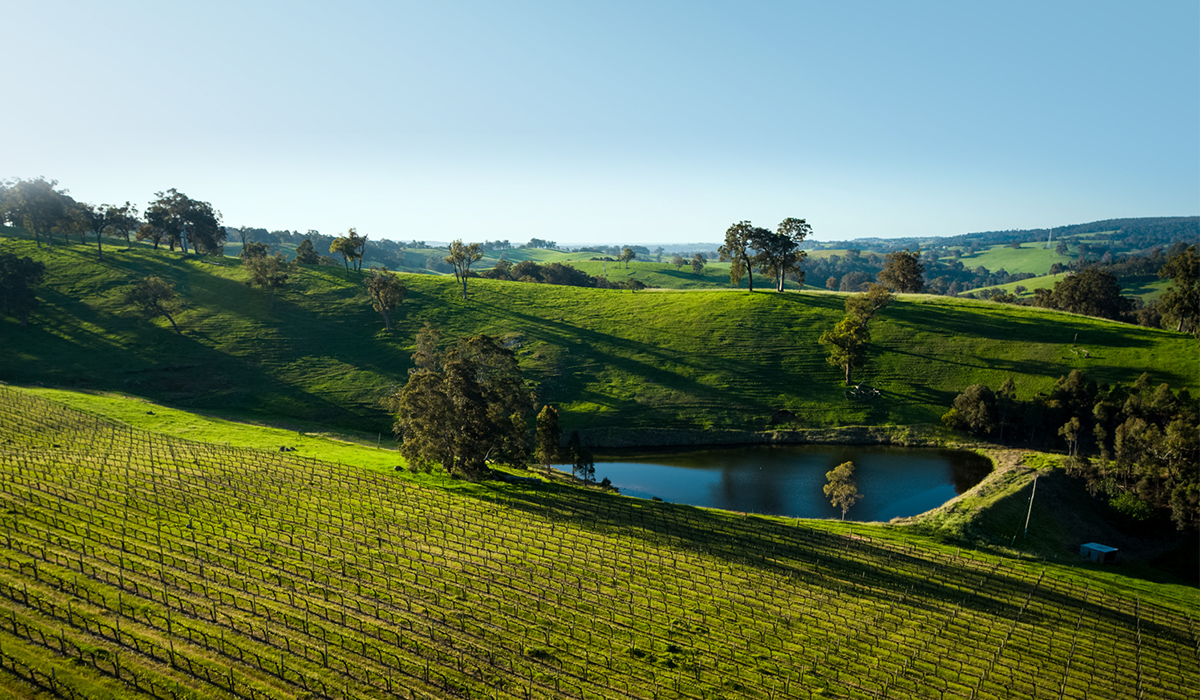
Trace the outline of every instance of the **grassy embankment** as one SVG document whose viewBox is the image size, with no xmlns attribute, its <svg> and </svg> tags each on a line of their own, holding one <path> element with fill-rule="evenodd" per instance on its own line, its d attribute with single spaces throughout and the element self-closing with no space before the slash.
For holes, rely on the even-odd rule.
<svg viewBox="0 0 1200 700">
<path fill-rule="evenodd" d="M 268 453 L 183 441 L 98 421 L 19 391 L 0 389 L 0 494 L 6 536 L 0 576 L 0 690 L 18 698 L 78 691 L 93 697 L 196 696 L 289 697 L 612 697 L 966 697 L 1184 698 L 1200 681 L 1195 662 L 1195 589 L 1123 582 L 1109 571 L 955 549 L 905 527 L 757 517 L 645 502 L 578 488 L 486 482 L 455 493 L 415 485 L 396 474 L 310 460 L 297 453 Z"/>
<path fill-rule="evenodd" d="M 797 413 L 802 429 L 825 430 L 862 426 L 891 430 L 935 426 L 957 392 L 976 381 L 996 386 L 1011 375 L 1021 396 L 1049 389 L 1056 378 L 1078 367 L 1099 383 L 1130 382 L 1147 370 L 1154 381 L 1198 389 L 1196 344 L 1191 337 L 1054 312 L 940 297 L 902 296 L 874 322 L 870 365 L 856 375 L 883 390 L 883 399 L 865 404 L 845 400 L 839 371 L 827 365 L 817 338 L 841 318 L 844 296 L 835 293 L 631 292 L 471 280 L 472 299 L 463 302 L 452 277 L 405 275 L 410 295 L 396 315 L 397 334 L 389 337 L 369 305 L 361 278 L 338 268 L 312 267 L 300 271 L 271 307 L 268 292 L 246 288 L 239 260 L 180 259 L 163 251 L 109 251 L 100 263 L 91 249 L 76 245 L 37 251 L 30 242 L 8 238 L 3 247 L 45 261 L 49 272 L 39 295 L 43 302 L 26 329 L 9 318 L 0 323 L 6 357 L 0 368 L 2 381 L 118 392 L 238 418 L 256 416 L 356 429 L 373 436 L 390 428 L 378 398 L 405 381 L 415 333 L 427 321 L 448 337 L 484 332 L 503 337 L 515 347 L 542 400 L 560 405 L 565 427 L 620 432 L 661 429 L 719 432 L 764 430 L 773 411 L 785 408 Z M 148 273 L 172 280 L 188 306 L 178 319 L 185 335 L 176 336 L 163 321 L 141 321 L 120 302 L 124 288 Z M 1074 342 L 1088 349 L 1090 357 L 1071 351 Z"/>
</svg>

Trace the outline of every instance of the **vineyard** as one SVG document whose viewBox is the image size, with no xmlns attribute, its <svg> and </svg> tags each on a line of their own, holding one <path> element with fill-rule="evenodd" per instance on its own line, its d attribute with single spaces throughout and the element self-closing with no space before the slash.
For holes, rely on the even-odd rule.
<svg viewBox="0 0 1200 700">
<path fill-rule="evenodd" d="M 0 386 L 0 697 L 317 698 L 708 698 L 919 697 L 940 698 L 1188 698 L 1200 684 L 1200 621 L 1180 611 L 1050 574 L 1033 564 L 872 535 L 870 528 L 833 527 L 675 506 L 542 483 L 492 484 L 481 498 L 415 485 L 398 475 L 274 453 L 184 441 L 113 424 Z"/>
</svg>

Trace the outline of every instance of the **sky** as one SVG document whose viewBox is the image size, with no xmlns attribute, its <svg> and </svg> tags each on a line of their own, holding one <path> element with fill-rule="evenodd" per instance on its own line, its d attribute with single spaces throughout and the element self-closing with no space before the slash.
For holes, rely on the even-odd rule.
<svg viewBox="0 0 1200 700">
<path fill-rule="evenodd" d="M 353 226 L 371 238 L 523 242 L 535 237 L 567 245 L 714 242 L 738 220 L 772 228 L 786 217 L 805 218 L 818 240 L 951 235 L 978 231 L 1051 227 L 1111 218 L 1200 215 L 1200 4 L 1194 0 L 1143 2 L 817 2 L 590 1 L 568 2 L 255 2 L 160 3 L 119 0 L 41 3 L 0 0 L 4 26 L 4 97 L 0 105 L 0 178 L 54 178 L 80 202 L 145 204 L 170 187 L 215 206 L 226 225 L 340 233 Z"/>
</svg>

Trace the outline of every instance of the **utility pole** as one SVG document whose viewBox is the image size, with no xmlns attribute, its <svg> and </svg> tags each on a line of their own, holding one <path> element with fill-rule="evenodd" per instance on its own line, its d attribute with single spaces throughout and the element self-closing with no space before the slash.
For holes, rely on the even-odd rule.
<svg viewBox="0 0 1200 700">
<path fill-rule="evenodd" d="M 1035 473 L 1035 479 L 1033 484 L 1033 488 L 1029 502 L 1026 521 L 1024 529 L 1023 539 L 1027 539 L 1028 527 L 1031 515 L 1033 501 L 1036 494 L 1036 488 L 1038 477 Z M 1015 533 L 1010 546 L 1014 546 L 1017 536 Z"/>
</svg>

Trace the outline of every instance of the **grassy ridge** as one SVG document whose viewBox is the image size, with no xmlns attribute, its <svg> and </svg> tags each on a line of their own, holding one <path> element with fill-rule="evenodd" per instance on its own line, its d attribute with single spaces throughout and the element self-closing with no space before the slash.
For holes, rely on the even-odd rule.
<svg viewBox="0 0 1200 700">
<path fill-rule="evenodd" d="M 38 291 L 43 304 L 26 329 L 9 318 L 0 323 L 5 355 L 0 380 L 122 392 L 236 417 L 254 414 L 356 428 L 367 433 L 387 432 L 389 423 L 377 400 L 406 379 L 414 334 L 427 321 L 447 337 L 483 332 L 505 337 L 516 349 L 542 400 L 562 405 L 566 427 L 763 430 L 771 413 L 785 407 L 800 416 L 803 427 L 935 425 L 957 391 L 976 381 L 996 386 L 1011 374 L 1021 395 L 1047 390 L 1056 378 L 1078 367 L 1100 382 L 1132 382 L 1145 369 L 1156 381 L 1198 388 L 1196 343 L 1187 336 L 1048 311 L 929 296 L 902 296 L 874 322 L 870 365 L 858 375 L 884 390 L 884 398 L 866 405 L 845 400 L 838 370 L 828 366 L 817 337 L 841 317 L 844 296 L 832 293 L 748 293 L 736 291 L 632 292 L 471 280 L 472 299 L 463 302 L 452 277 L 405 275 L 410 295 L 398 314 L 396 335 L 388 337 L 368 303 L 360 276 L 333 267 L 304 268 L 271 306 L 268 293 L 246 287 L 239 260 L 184 260 L 161 251 L 109 251 L 100 263 L 91 248 L 72 246 L 39 251 L 25 241 L 7 240 L 3 247 L 44 260 L 48 267 L 47 283 Z M 179 319 L 186 333 L 177 337 L 163 321 L 149 322 L 132 317 L 120 302 L 124 287 L 148 273 L 172 280 L 189 306 Z M 1089 349 L 1090 359 L 1071 351 L 1073 341 Z"/>
<path fill-rule="evenodd" d="M 639 501 L 583 489 L 485 483 L 469 494 L 422 488 L 392 474 L 302 458 L 184 441 L 109 424 L 0 387 L 0 514 L 6 534 L 0 551 L 0 691 L 27 698 L 36 686 L 102 697 L 181 696 L 304 697 L 655 697 L 706 698 L 912 697 L 1184 698 L 1200 682 L 1191 620 L 1185 612 L 1092 571 L 948 548 L 902 528 L 754 517 Z"/>
</svg>

